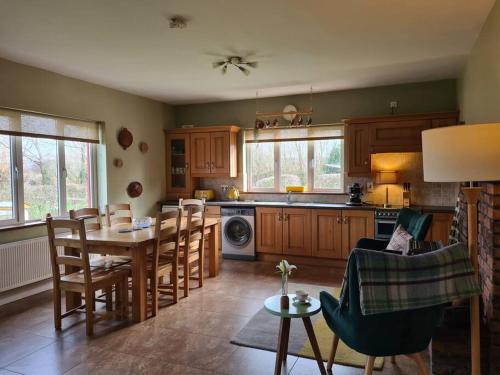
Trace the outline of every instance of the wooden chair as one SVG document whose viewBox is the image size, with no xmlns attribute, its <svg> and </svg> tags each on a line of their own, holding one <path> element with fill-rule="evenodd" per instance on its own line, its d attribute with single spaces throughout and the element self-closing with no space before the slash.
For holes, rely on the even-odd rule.
<svg viewBox="0 0 500 375">
<path fill-rule="evenodd" d="M 204 255 L 205 237 L 206 228 L 205 223 L 205 206 L 203 205 L 189 205 L 188 209 L 186 230 L 184 236 L 185 240 L 181 243 L 181 247 L 179 255 L 179 261 L 183 268 L 183 283 L 184 297 L 188 297 L 189 293 L 189 286 L 190 280 L 198 280 L 198 285 L 201 289 L 203 285 Z"/>
<path fill-rule="evenodd" d="M 62 219 L 54 219 L 48 215 L 47 220 L 48 236 L 51 254 L 51 261 L 53 274 L 54 304 L 54 321 L 56 330 L 61 330 L 62 318 L 66 317 L 85 308 L 86 318 L 86 332 L 89 336 L 93 335 L 94 322 L 107 318 L 110 314 L 125 318 L 128 314 L 128 290 L 127 286 L 128 272 L 124 270 L 98 268 L 91 270 L 87 246 L 84 220 Z M 65 312 L 61 313 L 61 291 L 83 293 L 87 296 L 93 296 L 95 291 L 108 288 L 116 286 L 116 312 L 111 311 L 95 318 L 93 309 L 89 305 L 89 298 L 86 299 L 86 304 Z M 61 237 L 56 237 L 55 229 L 71 231 L 79 235 L 78 244 Z M 80 256 L 58 255 L 57 246 L 69 246 L 79 251 Z M 60 269 L 60 264 L 81 268 L 80 271 L 61 276 Z"/>
<path fill-rule="evenodd" d="M 77 210 L 70 210 L 69 215 L 70 219 L 79 219 L 84 220 L 86 232 L 100 230 L 102 226 L 101 216 L 98 208 L 82 208 Z M 123 256 L 110 256 L 106 257 L 111 260 L 112 267 L 120 266 L 123 269 L 128 269 L 131 274 L 130 266 L 127 264 L 131 262 L 131 257 Z M 95 302 L 105 302 L 108 311 L 112 311 L 112 287 L 104 291 L 106 300 L 104 301 L 100 299 L 102 295 L 97 298 L 96 297 L 92 303 L 93 309 L 95 312 Z M 90 268 L 105 267 L 105 262 L 102 257 L 90 260 Z"/>
<path fill-rule="evenodd" d="M 117 224 L 124 223 L 132 223 L 132 217 L 133 217 L 130 203 L 124 204 L 110 204 L 106 205 L 105 211 L 106 221 L 108 226 L 110 227 Z"/>
<path fill-rule="evenodd" d="M 155 243 L 153 251 L 148 260 L 147 269 L 150 282 L 150 289 L 152 297 L 152 315 L 156 317 L 158 310 L 158 300 L 160 294 L 171 295 L 174 303 L 178 303 L 179 274 L 178 276 L 179 258 L 179 251 L 181 231 L 181 223 L 182 211 L 180 208 L 174 211 L 164 212 L 157 213 L 155 232 Z M 168 226 L 162 228 L 161 224 L 169 220 Z M 165 283 L 165 277 L 169 275 L 169 283 Z"/>
</svg>

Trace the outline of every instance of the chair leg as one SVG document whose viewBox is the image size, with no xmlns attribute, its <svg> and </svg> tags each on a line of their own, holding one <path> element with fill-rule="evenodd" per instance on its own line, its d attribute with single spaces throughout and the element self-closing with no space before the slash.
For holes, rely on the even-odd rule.
<svg viewBox="0 0 500 375">
<path fill-rule="evenodd" d="M 188 297 L 189 293 L 189 287 L 190 271 L 190 267 L 188 263 L 186 261 L 184 264 L 184 296 L 185 298 Z"/>
<path fill-rule="evenodd" d="M 91 307 L 91 306 L 86 305 L 85 309 L 86 313 L 86 332 L 87 336 L 92 336 L 93 334 L 93 330 L 94 320 L 93 311 Z M 94 291 L 87 289 L 85 293 L 86 297 L 88 296 L 89 300 L 94 294 Z"/>
<path fill-rule="evenodd" d="M 203 282 L 204 264 L 204 252 L 202 248 L 199 253 L 198 268 L 198 274 L 199 278 L 198 283 L 199 288 L 203 287 Z"/>
<path fill-rule="evenodd" d="M 121 299 L 122 307 L 121 305 L 122 317 L 125 319 L 129 318 L 128 317 L 128 277 L 124 277 L 124 279 L 121 284 L 121 294 L 122 294 Z"/>
<path fill-rule="evenodd" d="M 339 339 L 339 338 L 334 332 L 333 337 L 333 339 L 332 346 L 329 359 L 327 365 L 327 370 L 331 370 L 333 366 L 334 360 L 338 345 Z"/>
<path fill-rule="evenodd" d="M 159 278 L 153 274 L 150 280 L 150 286 L 152 298 L 152 316 L 156 316 L 158 312 L 158 288 Z"/>
<path fill-rule="evenodd" d="M 61 298 L 61 290 L 58 285 L 54 285 L 53 291 L 54 313 L 54 321 L 55 329 L 57 330 L 61 330 L 62 328 L 61 304 L 62 303 Z"/>
<path fill-rule="evenodd" d="M 123 318 L 121 313 L 122 299 L 122 282 L 117 282 L 115 285 L 115 309 L 118 313 L 118 318 L 121 319 Z M 112 306 L 112 301 L 111 304 Z"/>
<path fill-rule="evenodd" d="M 422 356 L 421 353 L 415 353 L 407 355 L 410 358 L 415 361 L 419 369 L 420 374 L 423 375 L 428 375 L 431 373 L 430 372 L 424 361 Z"/>
<path fill-rule="evenodd" d="M 170 278 L 170 281 L 172 285 L 173 291 L 173 303 L 178 303 L 178 293 L 179 285 L 178 264 L 174 261 Z"/>
<path fill-rule="evenodd" d="M 106 294 L 106 310 L 109 311 L 113 311 L 113 298 L 112 294 L 113 288 L 111 287 L 107 287 L 104 291 Z"/>
<path fill-rule="evenodd" d="M 373 370 L 374 366 L 374 362 L 376 357 L 370 356 L 368 356 L 366 365 L 365 366 L 365 371 L 364 375 L 372 375 Z"/>
</svg>

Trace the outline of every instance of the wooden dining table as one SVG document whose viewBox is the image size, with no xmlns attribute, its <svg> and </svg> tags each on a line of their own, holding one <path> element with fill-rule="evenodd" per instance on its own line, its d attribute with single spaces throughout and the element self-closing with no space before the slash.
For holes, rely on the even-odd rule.
<svg viewBox="0 0 500 375">
<path fill-rule="evenodd" d="M 86 236 L 89 253 L 108 255 L 125 256 L 131 257 L 132 282 L 132 317 L 135 322 L 145 321 L 147 314 L 147 254 L 152 252 L 155 236 L 155 226 L 129 232 L 118 232 L 122 228 L 132 227 L 132 224 L 119 224 L 114 226 L 86 232 Z M 206 218 L 206 234 L 208 238 L 209 277 L 216 277 L 219 272 L 219 231 L 220 219 L 214 218 Z M 81 305 L 81 294 L 73 292 L 66 292 L 66 310 L 72 309 Z M 77 250 L 67 245 L 64 249 L 65 255 L 78 255 Z M 78 234 L 69 234 L 62 237 L 68 240 L 70 246 L 72 240 L 79 241 Z M 78 271 L 76 267 L 66 266 L 65 274 Z M 183 216 L 180 229 L 185 229 L 187 225 L 187 218 Z M 175 222 L 167 221 L 162 224 L 162 227 L 167 227 Z"/>
</svg>

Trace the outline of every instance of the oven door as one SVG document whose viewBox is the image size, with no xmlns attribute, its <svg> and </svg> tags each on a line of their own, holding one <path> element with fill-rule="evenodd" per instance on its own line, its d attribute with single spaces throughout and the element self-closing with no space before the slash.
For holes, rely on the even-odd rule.
<svg viewBox="0 0 500 375">
<path fill-rule="evenodd" d="M 395 226 L 396 220 L 382 219 L 377 219 L 375 222 L 375 238 L 378 239 L 390 239 L 395 229 Z"/>
</svg>

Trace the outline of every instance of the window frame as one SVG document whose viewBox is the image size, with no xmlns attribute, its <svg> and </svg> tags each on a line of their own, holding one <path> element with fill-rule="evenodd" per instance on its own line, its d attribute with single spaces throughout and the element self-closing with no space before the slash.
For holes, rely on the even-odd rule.
<svg viewBox="0 0 500 375">
<path fill-rule="evenodd" d="M 244 164 L 245 168 L 244 175 L 244 184 L 246 192 L 255 193 L 286 193 L 280 190 L 281 180 L 281 150 L 280 146 L 282 142 L 307 141 L 307 183 L 305 192 L 309 193 L 342 194 L 345 192 L 344 181 L 345 183 L 345 135 L 338 136 L 305 139 L 299 140 L 280 140 L 249 142 L 244 142 Z M 314 179 L 316 170 L 315 165 L 315 157 L 314 142 L 318 140 L 341 140 L 341 174 L 341 185 L 340 189 L 331 189 L 315 188 L 314 183 Z M 249 144 L 258 143 L 269 142 L 274 144 L 274 187 L 270 188 L 260 188 L 251 186 L 252 182 L 251 153 L 251 147 L 248 147 Z"/>
<path fill-rule="evenodd" d="M 24 210 L 24 175 L 23 171 L 22 136 L 9 135 L 10 144 L 11 180 L 11 185 L 13 209 L 13 219 L 0 219 L 0 227 L 11 225 L 20 225 L 39 221 L 45 218 L 41 218 L 26 220 Z M 58 174 L 57 178 L 58 198 L 58 217 L 68 217 L 66 188 L 67 182 L 67 176 L 65 154 L 65 140 L 56 140 L 57 156 L 57 170 Z M 90 145 L 89 159 L 90 171 L 89 177 L 90 181 L 90 201 L 92 207 L 97 207 L 98 195 L 97 170 L 97 144 L 89 142 L 81 142 Z"/>
</svg>

